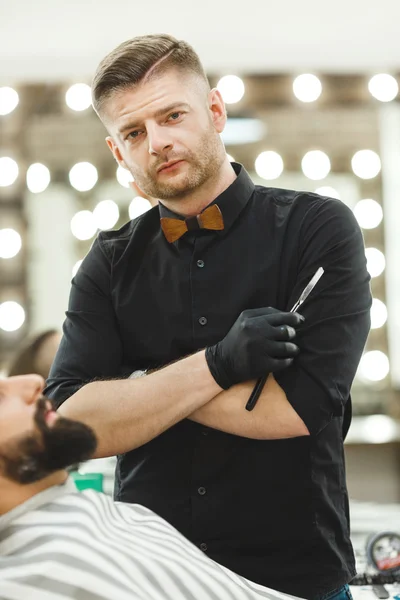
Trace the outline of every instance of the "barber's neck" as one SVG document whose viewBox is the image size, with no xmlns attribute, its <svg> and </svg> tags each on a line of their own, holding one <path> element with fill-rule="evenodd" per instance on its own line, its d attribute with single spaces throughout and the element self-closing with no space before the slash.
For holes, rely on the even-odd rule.
<svg viewBox="0 0 400 600">
<path fill-rule="evenodd" d="M 34 483 L 28 484 L 21 484 L 10 480 L 0 475 L 0 515 L 3 515 L 25 502 L 34 496 L 47 489 L 54 486 L 63 484 L 69 476 L 66 470 L 60 470 Z"/>
</svg>

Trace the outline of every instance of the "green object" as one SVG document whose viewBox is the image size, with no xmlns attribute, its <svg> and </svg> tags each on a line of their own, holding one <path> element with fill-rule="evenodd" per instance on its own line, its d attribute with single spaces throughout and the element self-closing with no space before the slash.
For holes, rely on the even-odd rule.
<svg viewBox="0 0 400 600">
<path fill-rule="evenodd" d="M 86 489 L 93 489 L 100 492 L 103 492 L 103 479 L 104 477 L 102 473 L 80 473 L 77 471 L 71 473 L 72 477 L 78 490 L 82 491 Z"/>
</svg>

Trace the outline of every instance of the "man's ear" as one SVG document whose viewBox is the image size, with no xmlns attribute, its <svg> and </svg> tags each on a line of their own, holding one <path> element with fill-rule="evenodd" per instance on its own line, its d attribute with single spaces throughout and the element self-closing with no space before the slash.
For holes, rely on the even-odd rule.
<svg viewBox="0 0 400 600">
<path fill-rule="evenodd" d="M 210 91 L 208 96 L 209 108 L 213 122 L 215 128 L 218 133 L 222 133 L 225 127 L 227 119 L 227 114 L 224 101 L 220 92 L 218 89 L 215 88 Z"/>
<path fill-rule="evenodd" d="M 106 137 L 106 142 L 116 161 L 120 166 L 126 169 L 127 169 L 126 163 L 124 161 L 121 154 L 120 150 L 115 142 L 111 136 L 107 136 L 109 137 Z"/>
</svg>

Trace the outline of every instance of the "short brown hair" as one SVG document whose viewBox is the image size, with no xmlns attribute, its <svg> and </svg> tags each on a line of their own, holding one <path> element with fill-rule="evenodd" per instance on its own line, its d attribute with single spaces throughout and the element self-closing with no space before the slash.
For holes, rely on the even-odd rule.
<svg viewBox="0 0 400 600">
<path fill-rule="evenodd" d="M 94 108 L 99 115 L 103 104 L 115 91 L 131 88 L 149 76 L 153 77 L 161 75 L 171 68 L 177 68 L 183 71 L 195 73 L 205 81 L 208 87 L 208 80 L 204 69 L 196 52 L 187 42 L 179 40 L 167 34 L 155 34 L 132 38 L 122 43 L 103 59 L 96 70 L 92 83 L 92 99 Z"/>
<path fill-rule="evenodd" d="M 7 373 L 7 377 L 36 373 L 40 375 L 46 380 L 48 376 L 47 367 L 41 364 L 39 360 L 40 351 L 48 339 L 60 332 L 54 329 L 50 329 L 44 331 L 25 341 L 12 358 L 12 359 L 8 366 Z"/>
</svg>

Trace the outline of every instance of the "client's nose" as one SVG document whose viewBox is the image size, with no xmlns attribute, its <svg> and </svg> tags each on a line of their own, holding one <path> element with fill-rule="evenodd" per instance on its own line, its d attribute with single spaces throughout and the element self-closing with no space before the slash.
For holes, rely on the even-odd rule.
<svg viewBox="0 0 400 600">
<path fill-rule="evenodd" d="M 27 404 L 35 403 L 42 394 L 44 388 L 45 382 L 43 378 L 39 375 L 35 374 L 30 374 L 26 375 L 16 376 L 9 379 L 9 382 L 17 393 L 20 395 Z"/>
</svg>

